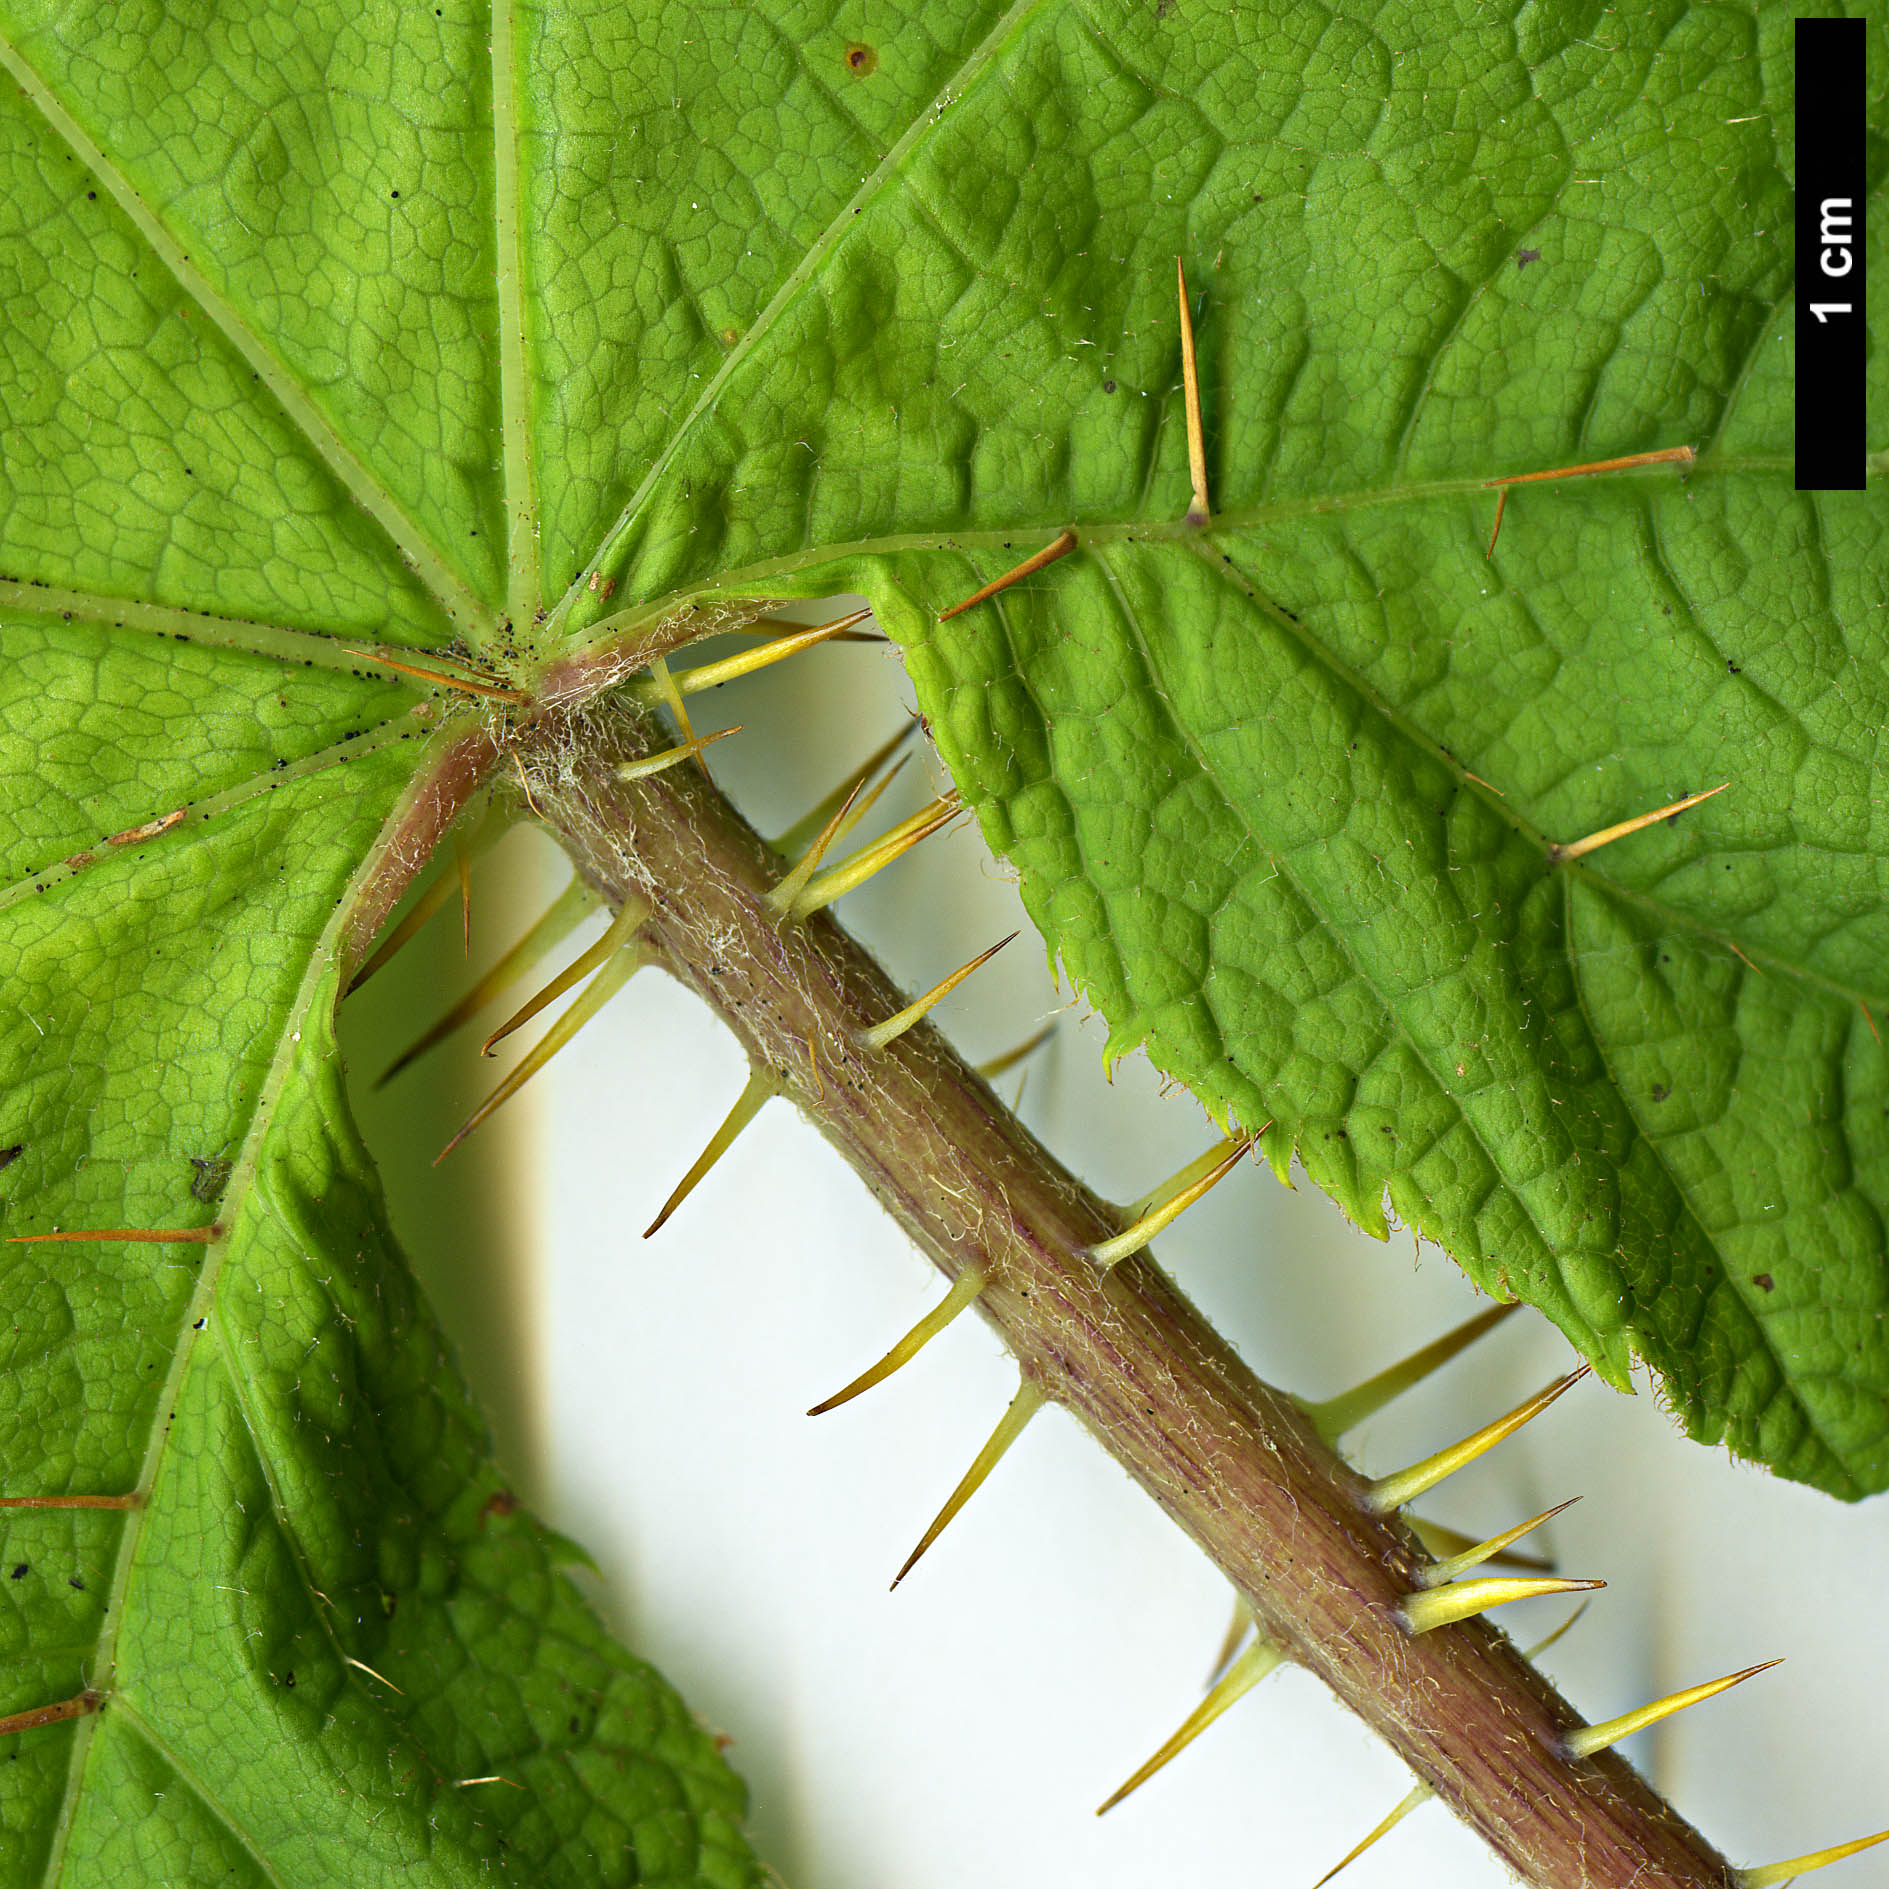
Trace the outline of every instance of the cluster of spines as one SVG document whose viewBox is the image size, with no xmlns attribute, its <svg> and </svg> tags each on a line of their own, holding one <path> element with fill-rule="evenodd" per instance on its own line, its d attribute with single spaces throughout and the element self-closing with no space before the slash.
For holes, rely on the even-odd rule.
<svg viewBox="0 0 1889 1889">
<path fill-rule="evenodd" d="M 893 757 L 918 724 L 905 727 L 774 844 L 796 858 L 769 898 L 779 925 L 804 922 L 950 824 L 963 805 L 950 791 L 832 867 L 825 858 L 865 817 L 901 766 Z M 1570 1500 L 1478 1542 L 1410 1514 L 1403 1518 L 1433 1556 L 1398 1609 L 1409 1636 L 1441 1630 L 1515 1600 L 1596 1589 L 1606 1584 L 1543 1573 L 1465 1578 L 1491 1560 L 1544 1569 L 1512 1546 L 1571 1506 Z M 650 956 L 637 939 L 651 907 L 626 898 L 601 937 L 486 1038 L 483 1054 L 574 987 L 582 992 L 445 1145 L 442 1160 L 565 1045 Z M 660 658 L 630 692 L 669 711 L 683 738 L 667 750 L 618 765 L 619 778 L 633 782 L 701 757 L 709 745 L 740 730 L 696 736 L 684 698 L 830 640 L 873 640 L 864 610 L 780 636 L 743 653 L 674 675 Z M 1123 1801 L 1288 1658 L 1261 1630 L 1242 1596 L 1207 1693 L 1173 1735 L 1097 1808 L 1099 1816 Z M 1122 1231 L 1088 1249 L 1085 1259 L 1102 1272 L 1138 1254 L 1253 1149 L 1270 1124 L 1227 1137 L 1122 1215 Z M 468 1021 L 567 936 L 593 907 L 589 893 L 575 880 L 520 941 L 381 1074 L 383 1084 Z M 1498 1304 L 1344 1394 L 1298 1406 L 1327 1445 L 1450 1360 L 1517 1308 Z M 1584 1364 L 1458 1443 L 1367 1485 L 1361 1505 L 1373 1515 L 1400 1511 L 1513 1434 L 1588 1374 Z M 990 1436 L 892 1581 L 896 1589 L 981 1485 L 1049 1398 L 1027 1374 Z M 980 1265 L 966 1265 L 939 1304 L 864 1372 L 808 1413 L 830 1412 L 892 1376 L 985 1291 L 990 1277 Z M 1563 1757 L 1579 1764 L 1648 1726 L 1769 1670 L 1770 1660 L 1679 1691 L 1617 1717 L 1564 1734 Z M 727 1116 L 643 1235 L 658 1232 L 785 1082 L 775 1070 L 755 1068 Z M 352 980 L 350 993 L 371 977 L 457 892 L 470 945 L 470 851 L 456 835 L 453 871 L 439 873 Z M 1210 521 L 1203 425 L 1185 277 L 1177 264 L 1184 403 L 1191 490 L 1186 524 L 1203 529 Z M 1005 945 L 1014 933 L 970 960 L 915 1001 L 854 1035 L 861 1051 L 882 1054 Z M 1723 784 L 1547 849 L 1550 864 L 1569 863 L 1724 792 Z M 1510 486 L 1696 458 L 1684 447 L 1486 481 L 1499 492 L 1488 555 L 1492 556 Z M 1888 1831 L 1738 1874 L 1742 1889 L 1768 1889 L 1889 1840 Z M 1073 528 L 937 616 L 940 623 L 976 607 L 1080 548 Z M 66 1230 L 11 1236 L 16 1241 L 211 1242 L 225 1232 L 217 1224 L 186 1228 Z M 523 704 L 528 698 L 491 678 L 417 669 L 379 650 L 350 652 L 385 667 L 473 696 Z M 106 1695 L 89 1688 L 72 1698 L 0 1719 L 0 1737 L 98 1711 Z M 143 1498 L 130 1494 L 0 1497 L 0 1509 L 132 1509 Z M 1421 1781 L 1315 1887 L 1321 1889 L 1434 1793 Z M 1048 1028 L 982 1070 L 993 1076 L 1039 1047 Z M 1526 1655 L 1536 1658 L 1577 1621 L 1586 1604 Z"/>
</svg>

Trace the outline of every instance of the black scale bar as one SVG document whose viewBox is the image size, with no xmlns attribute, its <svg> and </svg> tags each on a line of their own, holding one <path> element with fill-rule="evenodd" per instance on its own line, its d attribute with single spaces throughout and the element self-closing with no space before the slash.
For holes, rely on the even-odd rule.
<svg viewBox="0 0 1889 1889">
<path fill-rule="evenodd" d="M 1865 482 L 1865 144 L 1866 22 L 1862 19 L 1799 19 L 1795 23 L 1796 129 L 1796 489 L 1801 490 L 1862 490 Z"/>
</svg>

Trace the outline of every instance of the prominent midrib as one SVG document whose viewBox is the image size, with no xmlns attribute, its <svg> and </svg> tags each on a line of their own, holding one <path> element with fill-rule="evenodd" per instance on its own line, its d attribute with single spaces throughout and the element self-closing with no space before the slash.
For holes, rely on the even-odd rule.
<svg viewBox="0 0 1889 1889">
<path fill-rule="evenodd" d="M 696 599 L 835 563 L 919 551 L 1024 549 L 1037 534 L 1046 540 L 1068 527 L 1086 548 L 1124 542 L 1198 544 L 1229 532 L 1391 506 L 1478 497 L 1494 505 L 1494 484 L 1516 474 L 1472 474 L 1335 491 L 1216 510 L 1207 528 L 1190 525 L 1184 519 L 1045 517 L 1005 526 L 907 532 L 817 545 L 739 566 L 597 620 L 556 653 L 570 657 L 677 612 Z M 1689 467 L 1687 480 L 1749 472 L 1790 474 L 1794 461 L 1778 455 L 1720 455 Z M 1594 476 L 1596 486 L 1673 477 L 1670 468 L 1656 467 Z M 592 559 L 591 568 L 608 552 L 607 538 Z"/>
<path fill-rule="evenodd" d="M 0 578 L 0 610 L 13 610 L 21 614 L 76 619 L 105 628 L 130 630 L 159 638 L 227 648 L 279 662 L 286 667 L 316 667 L 357 674 L 362 660 L 337 637 L 247 619 L 222 617 L 195 610 Z"/>
<path fill-rule="evenodd" d="M 136 1486 L 141 1501 L 126 1513 L 93 1657 L 90 1686 L 109 1697 L 125 1615 L 126 1594 L 172 1431 L 171 1416 L 202 1334 L 209 1329 L 218 1282 L 233 1243 L 230 1234 L 255 1183 L 262 1146 L 267 1139 L 329 963 L 353 919 L 357 894 L 379 869 L 380 854 L 428 783 L 428 769 L 420 766 L 388 816 L 318 938 L 288 1012 L 258 1094 L 256 1106 L 219 1207 L 224 1235 L 206 1243 L 197 1281 L 184 1308 L 167 1372 L 152 1407 L 153 1415 Z M 55 1889 L 61 1880 L 69 1836 L 85 1783 L 86 1767 L 100 1717 L 96 1712 L 76 1720 L 67 1778 L 41 1887 Z"/>
<path fill-rule="evenodd" d="M 1022 550 L 1064 528 L 1054 520 L 1011 528 L 897 534 L 824 545 L 738 567 L 600 620 L 561 655 L 565 662 L 592 658 L 611 682 L 636 666 L 638 633 L 679 616 L 693 604 L 721 595 L 754 592 L 773 578 L 792 578 L 813 569 L 916 552 Z M 1074 526 L 1084 550 L 1120 544 L 1175 544 L 1190 548 L 1224 581 L 1234 581 L 1225 563 L 1207 549 L 1216 537 L 1261 526 L 1383 506 L 1489 496 L 1490 480 L 1473 475 L 1377 487 L 1216 512 L 1205 530 L 1180 520 L 1083 521 Z M 1240 575 L 1238 585 L 1249 601 L 1334 675 L 1508 823 L 1545 852 L 1551 843 L 1508 799 L 1491 791 L 1436 740 L 1307 629 L 1271 606 Z M 1885 994 L 1864 991 L 1756 945 L 1738 943 L 1729 933 L 1642 890 L 1625 886 L 1583 860 L 1565 866 L 1678 930 L 1742 956 L 1746 961 L 1843 1001 L 1860 1004 Z M 1690 467 L 1688 479 L 1745 472 L 1790 473 L 1793 461 L 1770 455 L 1719 455 Z M 1596 485 L 1673 476 L 1662 466 L 1597 476 Z"/>
<path fill-rule="evenodd" d="M 518 119 L 515 24 L 510 0 L 493 0 L 491 42 L 493 135 L 494 139 L 495 291 L 499 319 L 501 416 L 507 537 L 507 604 L 514 630 L 530 626 L 541 592 L 537 500 L 531 460 L 530 395 L 525 336 L 520 172 L 517 153 Z"/>
<path fill-rule="evenodd" d="M 548 626 L 555 634 L 590 575 L 596 572 L 654 492 L 696 425 L 715 405 L 729 380 L 749 359 L 884 182 L 895 173 L 928 129 L 937 124 L 946 108 L 976 78 L 1018 24 L 1046 0 L 1016 0 L 910 124 L 801 257 L 748 330 L 712 376 L 586 564 L 551 611 Z"/>
<path fill-rule="evenodd" d="M 37 896 L 93 867 L 123 857 L 130 851 L 156 843 L 185 844 L 195 827 L 254 798 L 362 756 L 417 732 L 404 714 L 349 735 L 299 759 L 271 764 L 217 793 L 178 807 L 153 809 L 147 818 L 146 827 L 168 818 L 169 824 L 137 840 L 123 841 L 116 847 L 108 840 L 81 841 L 75 851 L 0 888 L 0 913 L 24 898 Z M 125 831 L 143 832 L 139 826 Z"/>
<path fill-rule="evenodd" d="M 1425 1052 L 1405 1026 L 1399 1011 L 1353 952 L 1339 930 L 1327 922 L 1281 854 L 1268 846 L 1247 820 L 1171 704 L 1172 698 L 1139 621 L 1106 559 L 1097 558 L 1174 733 L 1227 813 L 1323 925 L 1325 936 L 1336 947 L 1443 1096 L 1450 1098 L 1457 1116 L 1524 1217 L 1543 1252 L 1552 1258 L 1556 1249 L 1463 1101 L 1445 1084 Z M 1590 1014 L 1574 941 L 1570 894 L 1573 868 L 1563 867 L 1564 948 L 1576 1000 L 1614 1093 L 1618 1095 L 1636 1134 L 1651 1151 L 1692 1229 L 1729 1283 L 1732 1271 L 1718 1244 L 1699 1217 L 1656 1141 L 1649 1135 L 1614 1073 L 1607 1047 Z M 1752 1318 L 1785 1391 L 1832 1463 L 1847 1476 L 1847 1465 L 1828 1440 L 1816 1415 L 1800 1392 L 1762 1321 Z M 1597 874 L 1588 874 L 1605 893 L 1615 888 Z M 1388 714 L 1399 731 L 1409 737 L 1412 730 Z M 1340 678 L 1357 686 L 1351 675 L 1332 664 Z M 1605 1349 L 1597 1332 L 1591 1352 Z M 1439 1232 L 1435 1235 L 1448 1251 L 1452 1243 Z"/>
<path fill-rule="evenodd" d="M 413 569 L 451 620 L 469 637 L 494 628 L 492 614 L 336 430 L 274 352 L 230 303 L 189 260 L 177 239 L 144 202 L 127 177 L 86 132 L 20 50 L 0 34 L 0 66 L 10 73 L 52 130 L 94 174 L 172 276 L 255 373 L 314 452 L 391 541 L 398 555 Z"/>
<path fill-rule="evenodd" d="M 1226 812 L 1308 909 L 1317 914 L 1324 933 L 1380 1008 L 1441 1095 L 1450 1100 L 1461 1123 L 1522 1214 L 1541 1251 L 1552 1259 L 1556 1247 L 1539 1223 L 1531 1206 L 1509 1179 L 1503 1165 L 1462 1099 L 1449 1088 L 1433 1065 L 1432 1057 L 1410 1032 L 1398 1008 L 1339 931 L 1325 917 L 1280 852 L 1268 846 L 1237 805 L 1209 759 L 1183 723 L 1140 622 L 1106 560 L 1097 559 L 1115 595 L 1125 623 L 1170 726 Z M 1604 1347 L 1590 1325 L 1596 1352 Z"/>
<path fill-rule="evenodd" d="M 1209 554 L 1197 533 L 1192 541 L 1204 564 L 1225 582 L 1237 581 L 1242 594 L 1280 630 L 1391 725 L 1397 733 L 1454 777 L 1460 790 L 1478 797 L 1497 817 L 1546 853 L 1552 843 L 1508 798 L 1469 771 L 1458 758 L 1302 624 L 1268 602 L 1233 566 Z M 1611 896 L 1636 905 L 1657 920 L 1743 958 L 1748 964 L 1795 980 L 1806 987 L 1860 1006 L 1871 994 L 1754 945 L 1745 947 L 1724 931 L 1648 893 L 1614 881 L 1587 859 L 1563 863 L 1561 870 L 1585 878 Z"/>
</svg>

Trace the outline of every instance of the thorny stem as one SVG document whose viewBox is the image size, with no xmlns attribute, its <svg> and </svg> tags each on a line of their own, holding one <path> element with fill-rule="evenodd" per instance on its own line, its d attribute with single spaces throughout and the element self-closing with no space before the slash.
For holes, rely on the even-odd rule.
<svg viewBox="0 0 1889 1889">
<path fill-rule="evenodd" d="M 988 1275 L 977 1305 L 1017 1358 L 1025 1381 L 1072 1412 L 1230 1578 L 1267 1634 L 1323 1679 L 1529 1883 L 1557 1889 L 1732 1889 L 1732 1868 L 1612 1751 L 1571 1762 L 1562 1742 L 1582 1721 L 1493 1625 L 1474 1619 L 1412 1639 L 1400 1624 L 1398 1606 L 1417 1586 L 1423 1551 L 1399 1519 L 1369 1512 L 1366 1482 L 1325 1445 L 1292 1400 L 1258 1380 L 1143 1253 L 1101 1274 L 1084 1254 L 1120 1230 L 1119 1217 L 1044 1150 L 928 1023 L 876 1053 L 860 1046 L 860 1033 L 905 1002 L 865 951 L 825 915 L 783 926 L 765 898 L 780 869 L 749 827 L 693 768 L 621 783 L 613 767 L 668 740 L 633 711 L 591 707 L 579 728 L 542 726 L 526 759 L 533 803 L 610 904 L 638 895 L 654 908 L 643 934 L 659 959 L 709 1004 L 949 1279 L 974 1264 Z"/>
</svg>

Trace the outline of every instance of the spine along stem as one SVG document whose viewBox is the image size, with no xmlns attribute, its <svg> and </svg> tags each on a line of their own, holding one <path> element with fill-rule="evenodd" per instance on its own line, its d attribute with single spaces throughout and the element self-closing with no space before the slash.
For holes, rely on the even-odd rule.
<svg viewBox="0 0 1889 1889">
<path fill-rule="evenodd" d="M 534 804 L 607 903 L 647 900 L 644 947 L 705 1001 L 948 1279 L 975 1265 L 984 1276 L 976 1307 L 1015 1356 L 1025 1382 L 1074 1415 L 1211 1558 L 1249 1605 L 1260 1633 L 1288 1659 L 1318 1674 L 1525 1881 L 1545 1889 L 1734 1889 L 1735 1872 L 1612 1750 L 1574 1762 L 1568 1742 L 1583 1722 L 1494 1626 L 1476 1617 L 1413 1638 L 1401 1610 L 1421 1586 L 1426 1557 L 1410 1529 L 1322 1439 L 1304 1409 L 1255 1377 L 1142 1251 L 1103 1271 L 1089 1255 L 1120 1232 L 1120 1214 L 1067 1173 L 925 1020 L 876 1051 L 861 1036 L 908 1001 L 826 912 L 784 926 L 768 899 L 782 866 L 714 788 L 692 767 L 623 782 L 616 768 L 672 741 L 629 704 L 604 717 L 593 703 L 577 753 L 563 729 L 545 727 L 546 765 L 530 770 Z"/>
</svg>

